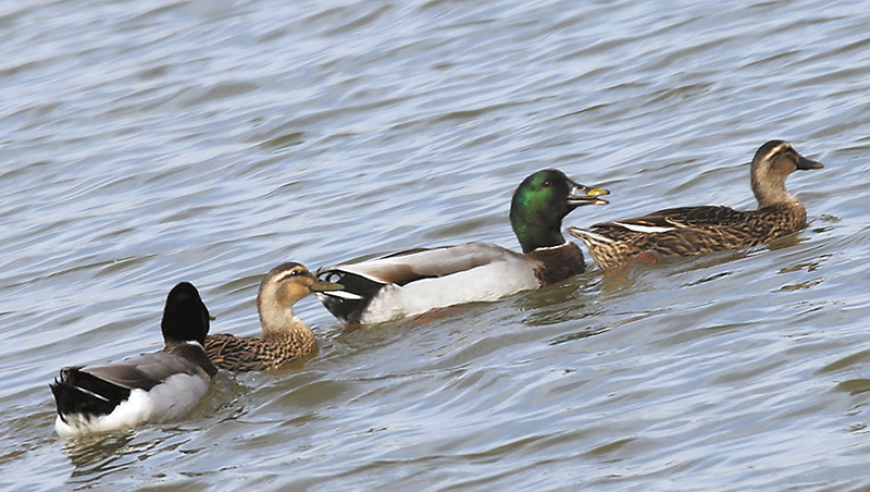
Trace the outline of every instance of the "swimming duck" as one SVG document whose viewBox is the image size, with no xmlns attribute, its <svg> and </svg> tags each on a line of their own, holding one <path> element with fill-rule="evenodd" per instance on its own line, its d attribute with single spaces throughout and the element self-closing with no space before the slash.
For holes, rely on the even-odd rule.
<svg viewBox="0 0 870 492">
<path fill-rule="evenodd" d="M 275 369 L 291 360 L 310 354 L 315 346 L 315 337 L 310 328 L 293 314 L 292 307 L 295 303 L 313 292 L 319 292 L 342 289 L 341 285 L 320 281 L 300 263 L 288 262 L 273 268 L 261 281 L 257 297 L 257 306 L 263 332 L 262 338 L 254 337 L 239 337 L 229 334 L 217 334 L 208 336 L 205 341 L 205 350 L 211 360 L 218 368 L 233 371 L 258 371 Z"/>
<path fill-rule="evenodd" d="M 754 156 L 751 166 L 751 187 L 758 203 L 757 210 L 741 211 L 722 206 L 685 207 L 661 210 L 642 217 L 594 224 L 591 231 L 568 226 L 568 232 L 585 243 L 597 264 L 605 271 L 618 268 L 634 258 L 650 253 L 656 256 L 688 256 L 723 250 L 751 247 L 797 231 L 806 226 L 806 211 L 802 203 L 785 189 L 785 179 L 796 170 L 822 169 L 821 163 L 803 157 L 788 143 L 781 140 L 772 140 L 760 147 Z"/>
<path fill-rule="evenodd" d="M 318 297 L 332 314 L 348 323 L 377 323 L 421 314 L 430 310 L 468 302 L 489 301 L 552 284 L 584 271 L 585 267 L 582 253 L 577 245 L 564 239 L 560 230 L 563 218 L 577 207 L 585 205 L 603 205 L 608 201 L 597 197 L 607 194 L 607 190 L 590 188 L 576 183 L 559 170 L 547 169 L 526 177 L 513 194 L 510 212 L 510 222 L 522 248 L 523 254 L 492 244 L 479 242 L 434 248 L 420 248 L 358 263 L 328 267 L 319 272 L 319 278 L 344 285 L 344 290 L 318 293 Z"/>
<path fill-rule="evenodd" d="M 148 422 L 159 422 L 182 417 L 195 407 L 208 390 L 211 378 L 217 371 L 203 350 L 203 343 L 209 328 L 209 313 L 195 287 L 189 283 L 182 281 L 171 290 L 166 301 L 161 326 L 165 347 L 158 352 L 131 357 L 119 362 L 93 366 L 64 367 L 50 387 L 57 404 L 56 432 L 65 438 L 93 432 L 108 432 L 132 428 Z"/>
</svg>

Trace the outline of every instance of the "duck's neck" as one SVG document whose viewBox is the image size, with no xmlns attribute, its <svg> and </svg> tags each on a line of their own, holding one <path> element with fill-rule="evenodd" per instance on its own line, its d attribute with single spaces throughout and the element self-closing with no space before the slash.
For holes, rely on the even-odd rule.
<svg viewBox="0 0 870 492">
<path fill-rule="evenodd" d="M 555 226 L 552 224 L 543 224 L 517 214 L 512 213 L 510 218 L 513 229 L 524 253 L 528 253 L 540 248 L 556 247 L 565 244 L 566 240 L 560 230 L 561 224 L 561 220 Z"/>
<path fill-rule="evenodd" d="M 800 201 L 788 192 L 785 185 L 785 180 L 787 176 L 782 176 L 769 174 L 763 178 L 755 175 L 752 176 L 751 187 L 758 203 L 758 209 L 762 209 L 770 206 L 779 205 L 793 206 L 795 204 L 800 205 Z"/>
<path fill-rule="evenodd" d="M 276 302 L 263 302 L 258 299 L 258 310 L 264 339 L 275 338 L 285 338 L 289 336 L 304 336 L 313 335 L 309 327 L 294 314 L 291 307 L 285 307 Z"/>
<path fill-rule="evenodd" d="M 804 206 L 799 199 L 787 193 L 786 196 L 779 197 L 775 200 L 765 199 L 767 200 L 759 200 L 757 210 L 761 211 L 762 210 L 774 207 L 782 209 L 793 210 L 805 210 Z"/>
<path fill-rule="evenodd" d="M 779 206 L 789 208 L 804 208 L 798 197 L 791 195 L 784 187 L 778 190 L 767 190 L 763 193 L 756 192 L 755 194 L 758 204 L 757 210 L 759 210 L 774 206 Z"/>
</svg>

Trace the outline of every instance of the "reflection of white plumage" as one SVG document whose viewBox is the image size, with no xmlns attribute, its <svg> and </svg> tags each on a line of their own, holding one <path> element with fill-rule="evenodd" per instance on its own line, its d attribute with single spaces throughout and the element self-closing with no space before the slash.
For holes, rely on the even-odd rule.
<svg viewBox="0 0 870 492">
<path fill-rule="evenodd" d="M 130 428 L 149 422 L 156 422 L 180 418 L 195 407 L 208 390 L 211 378 L 217 371 L 204 352 L 203 344 L 209 328 L 209 313 L 194 286 L 185 282 L 174 287 L 167 297 L 161 325 L 165 344 L 163 351 L 131 357 L 119 362 L 93 366 L 68 367 L 61 370 L 59 376 L 50 386 L 57 404 L 56 431 L 66 437 L 93 432 L 106 432 Z"/>
<path fill-rule="evenodd" d="M 588 188 L 573 181 L 559 170 L 543 170 L 530 175 L 519 185 L 512 198 L 510 217 L 513 229 L 523 249 L 523 254 L 493 244 L 473 243 L 435 248 L 421 248 L 354 264 L 344 264 L 323 269 L 319 273 L 320 278 L 343 285 L 345 290 L 317 294 L 326 307 L 337 317 L 349 323 L 374 323 L 416 315 L 436 308 L 477 301 L 488 301 L 552 284 L 584 271 L 585 267 L 582 254 L 576 244 L 566 241 L 561 233 L 562 219 L 578 206 L 608 203 L 597 197 L 607 194 L 606 190 Z"/>
</svg>

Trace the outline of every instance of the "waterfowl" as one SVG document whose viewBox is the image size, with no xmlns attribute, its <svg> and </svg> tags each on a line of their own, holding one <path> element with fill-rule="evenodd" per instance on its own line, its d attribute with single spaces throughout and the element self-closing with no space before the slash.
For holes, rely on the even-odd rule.
<svg viewBox="0 0 870 492">
<path fill-rule="evenodd" d="M 132 428 L 148 422 L 158 422 L 180 418 L 193 409 L 207 392 L 212 376 L 218 371 L 206 356 L 203 346 L 209 327 L 209 313 L 195 287 L 191 283 L 181 282 L 171 290 L 166 300 L 161 326 L 165 347 L 159 352 L 138 355 L 118 362 L 92 366 L 65 367 L 50 386 L 57 405 L 56 431 L 64 438 L 94 432 L 108 432 Z"/>
<path fill-rule="evenodd" d="M 377 323 L 421 314 L 433 309 L 469 302 L 492 300 L 552 284 L 584 271 L 585 267 L 582 253 L 577 245 L 565 240 L 560 230 L 563 218 L 578 206 L 607 204 L 599 196 L 607 194 L 607 190 L 586 187 L 577 183 L 558 170 L 550 169 L 537 172 L 525 178 L 515 191 L 511 200 L 510 222 L 522 248 L 520 253 L 492 244 L 478 242 L 434 248 L 420 248 L 358 263 L 333 266 L 319 270 L 319 278 L 344 285 L 341 291 L 317 293 L 318 297 L 332 314 L 349 324 Z"/>
<path fill-rule="evenodd" d="M 263 333 L 262 338 L 254 337 L 238 337 L 231 334 L 217 334 L 208 336 L 205 341 L 205 350 L 214 365 L 221 369 L 232 371 L 258 371 L 275 369 L 291 360 L 310 354 L 315 346 L 315 337 L 310 328 L 293 313 L 291 306 L 311 293 L 342 289 L 341 285 L 318 280 L 312 273 L 299 263 L 289 262 L 273 268 L 261 281 L 257 297 L 257 305 Z"/>
<path fill-rule="evenodd" d="M 688 256 L 723 250 L 751 247 L 797 231 L 806 226 L 806 211 L 801 201 L 786 190 L 785 180 L 793 171 L 819 169 L 824 165 L 800 155 L 790 144 L 781 140 L 771 140 L 757 150 L 751 165 L 751 188 L 758 203 L 757 210 L 740 211 L 722 206 L 705 206 L 676 208 L 661 210 L 642 217 L 594 224 L 591 231 L 568 226 L 568 232 L 585 243 L 597 264 L 604 270 L 616 269 L 640 255 L 651 253 L 655 256 Z"/>
</svg>

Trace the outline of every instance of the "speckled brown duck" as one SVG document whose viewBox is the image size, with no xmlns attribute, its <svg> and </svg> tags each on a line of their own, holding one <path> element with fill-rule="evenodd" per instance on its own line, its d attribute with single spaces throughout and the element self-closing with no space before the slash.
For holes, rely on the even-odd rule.
<svg viewBox="0 0 870 492">
<path fill-rule="evenodd" d="M 754 156 L 751 167 L 751 188 L 758 202 L 757 210 L 741 211 L 722 206 L 683 207 L 661 210 L 642 217 L 594 224 L 591 231 L 568 226 L 568 232 L 586 243 L 592 257 L 603 271 L 615 269 L 644 254 L 656 256 L 690 256 L 717 251 L 751 247 L 797 231 L 806 226 L 806 211 L 802 203 L 786 190 L 785 179 L 796 170 L 822 169 L 822 164 L 801 156 L 789 143 L 779 140 L 772 140 L 760 147 Z"/>
<path fill-rule="evenodd" d="M 208 336 L 205 341 L 205 350 L 214 365 L 221 369 L 237 372 L 270 370 L 275 369 L 290 361 L 311 354 L 316 344 L 315 336 L 309 327 L 292 312 L 292 305 L 313 292 L 340 290 L 342 285 L 320 281 L 300 263 L 288 262 L 273 268 L 262 280 L 257 297 L 257 305 L 263 333 L 261 337 L 238 337 L 231 334 L 217 334 Z"/>
</svg>

